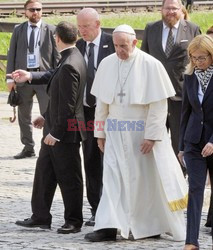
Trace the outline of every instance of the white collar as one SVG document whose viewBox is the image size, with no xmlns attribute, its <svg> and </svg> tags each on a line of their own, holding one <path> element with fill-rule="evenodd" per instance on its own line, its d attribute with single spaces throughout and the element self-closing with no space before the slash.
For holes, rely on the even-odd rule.
<svg viewBox="0 0 213 250">
<path fill-rule="evenodd" d="M 71 48 L 74 48 L 76 46 L 74 45 L 67 47 L 59 51 L 60 54 L 61 52 Z"/>
<path fill-rule="evenodd" d="M 180 19 L 173 27 L 173 28 L 178 29 L 180 23 Z M 164 21 L 163 24 L 163 29 L 170 29 L 170 27 L 168 27 L 165 23 Z"/>
</svg>

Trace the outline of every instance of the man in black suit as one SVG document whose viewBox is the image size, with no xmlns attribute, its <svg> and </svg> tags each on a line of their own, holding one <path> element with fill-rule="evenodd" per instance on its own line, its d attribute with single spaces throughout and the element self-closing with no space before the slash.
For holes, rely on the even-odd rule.
<svg viewBox="0 0 213 250">
<path fill-rule="evenodd" d="M 81 167 L 81 161 L 79 151 L 80 145 L 80 141 L 86 139 L 86 131 L 79 131 L 79 127 L 72 128 L 68 126 L 70 121 L 84 122 L 83 105 L 83 94 L 86 75 L 86 67 L 85 62 L 79 50 L 74 46 L 77 38 L 77 27 L 67 22 L 62 22 L 57 25 L 55 38 L 57 47 L 61 54 L 61 59 L 58 66 L 54 71 L 33 73 L 21 70 L 15 71 L 12 75 L 13 79 L 17 82 L 29 81 L 33 84 L 48 83 L 47 90 L 50 98 L 47 110 L 43 117 L 39 117 L 33 122 L 34 126 L 40 128 L 44 126 L 44 134 L 39 155 L 36 166 L 32 196 L 32 214 L 31 218 L 21 221 L 15 222 L 18 226 L 31 227 L 50 228 L 52 218 L 50 210 L 57 184 L 59 185 L 61 191 L 65 209 L 64 215 L 65 223 L 62 227 L 58 229 L 58 233 L 76 233 L 80 231 L 83 221 L 82 211 L 83 197 L 83 187 Z"/>
<path fill-rule="evenodd" d="M 112 40 L 112 36 L 102 31 L 100 25 L 100 19 L 98 14 L 96 10 L 91 8 L 84 8 L 78 13 L 77 18 L 77 23 L 80 34 L 82 38 L 77 41 L 76 45 L 84 57 L 87 64 L 87 77 L 86 84 L 84 92 L 84 97 L 83 101 L 84 107 L 84 112 L 86 123 L 90 122 L 94 122 L 94 116 L 95 112 L 96 100 L 94 96 L 90 94 L 90 91 L 94 77 L 94 75 L 97 70 L 99 64 L 103 58 L 115 52 L 114 47 Z M 103 169 L 102 162 L 102 156 L 98 147 L 96 137 L 95 139 L 93 131 L 87 131 L 87 140 L 82 143 L 83 148 L 84 160 L 84 165 L 86 180 L 87 198 L 91 207 L 92 217 L 84 225 L 90 226 L 94 226 L 95 215 L 100 198 L 102 190 L 102 173 Z M 92 45 L 93 62 L 91 66 L 90 62 L 91 60 L 91 55 L 90 46 Z M 92 72 L 89 72 L 90 67 L 92 68 Z"/>
<path fill-rule="evenodd" d="M 42 21 L 42 4 L 40 0 L 27 0 L 24 6 L 25 15 L 29 20 L 16 26 L 12 35 L 8 54 L 7 67 L 7 73 L 10 73 L 17 69 L 22 69 L 30 71 L 45 71 L 51 68 L 55 68 L 60 57 L 56 47 L 53 35 L 56 27 L 47 24 Z M 13 157 L 16 159 L 20 159 L 35 156 L 34 145 L 35 145 L 32 134 L 31 114 L 33 102 L 33 97 L 35 94 L 38 100 L 41 115 L 45 112 L 48 104 L 48 96 L 46 92 L 46 86 L 41 84 L 40 86 L 29 85 L 22 83 L 17 86 L 16 89 L 22 102 L 18 107 L 18 117 L 21 141 L 24 146 L 23 150 Z M 11 90 L 15 85 L 14 81 L 10 79 L 7 79 L 8 89 Z"/>
<path fill-rule="evenodd" d="M 181 0 L 164 0 L 163 3 L 161 12 L 162 14 L 162 20 L 152 23 L 147 24 L 145 31 L 141 49 L 146 52 L 153 56 L 162 62 L 171 80 L 176 92 L 176 96 L 169 99 L 168 102 L 168 109 L 167 128 L 170 129 L 172 144 L 174 151 L 177 156 L 179 151 L 178 149 L 179 133 L 182 99 L 183 76 L 185 69 L 185 67 L 188 61 L 187 50 L 188 45 L 193 38 L 200 33 L 199 27 L 192 23 L 182 19 L 181 17 L 182 13 L 182 4 Z M 186 168 L 183 168 L 184 173 Z"/>
</svg>

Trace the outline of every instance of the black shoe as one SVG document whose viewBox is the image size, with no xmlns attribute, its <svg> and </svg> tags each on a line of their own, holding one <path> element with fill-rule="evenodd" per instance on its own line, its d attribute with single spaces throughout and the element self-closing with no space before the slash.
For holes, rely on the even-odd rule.
<svg viewBox="0 0 213 250">
<path fill-rule="evenodd" d="M 21 159 L 29 157 L 31 157 L 35 156 L 35 152 L 33 151 L 29 151 L 25 149 L 23 149 L 20 153 L 14 156 L 15 159 Z"/>
<path fill-rule="evenodd" d="M 211 227 L 211 222 L 209 221 L 207 221 L 204 226 L 207 227 Z"/>
<path fill-rule="evenodd" d="M 50 224 L 45 224 L 39 223 L 30 218 L 26 219 L 22 221 L 16 221 L 15 223 L 16 225 L 25 227 L 32 228 L 38 227 L 44 229 L 51 229 L 51 228 Z"/>
<path fill-rule="evenodd" d="M 62 234 L 77 233 L 81 231 L 81 228 L 79 227 L 75 227 L 75 226 L 68 223 L 65 223 L 62 227 L 57 230 L 57 233 Z"/>
<path fill-rule="evenodd" d="M 98 230 L 91 233 L 89 233 L 85 235 L 85 239 L 92 242 L 111 241 L 116 241 L 116 239 L 117 229 L 100 229 L 102 230 Z"/>
<path fill-rule="evenodd" d="M 155 235 L 151 236 L 145 238 L 147 239 L 152 238 L 156 239 L 160 238 L 161 235 L 159 233 L 158 235 Z"/>
<path fill-rule="evenodd" d="M 94 226 L 95 224 L 95 216 L 93 215 L 89 220 L 85 222 L 85 226 Z"/>
</svg>

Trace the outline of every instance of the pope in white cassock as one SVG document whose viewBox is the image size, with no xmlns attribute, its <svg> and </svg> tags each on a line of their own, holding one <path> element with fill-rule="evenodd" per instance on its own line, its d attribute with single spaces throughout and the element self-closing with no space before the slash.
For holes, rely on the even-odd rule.
<svg viewBox="0 0 213 250">
<path fill-rule="evenodd" d="M 116 234 L 119 229 L 122 237 L 128 238 L 130 231 L 135 239 L 150 237 L 166 233 L 172 236 L 174 240 L 181 241 L 185 239 L 185 224 L 183 210 L 186 206 L 187 200 L 187 186 L 178 162 L 172 149 L 170 140 L 165 126 L 167 114 L 167 98 L 174 96 L 175 92 L 165 69 L 158 60 L 135 47 L 137 42 L 134 29 L 127 25 L 120 25 L 113 31 L 113 41 L 116 52 L 102 60 L 95 77 L 91 93 L 97 97 L 97 104 L 95 116 L 95 135 L 98 139 L 99 149 L 104 152 L 103 191 L 96 215 L 94 232 L 85 235 L 85 239 L 92 241 L 99 241 L 116 240 Z"/>
</svg>

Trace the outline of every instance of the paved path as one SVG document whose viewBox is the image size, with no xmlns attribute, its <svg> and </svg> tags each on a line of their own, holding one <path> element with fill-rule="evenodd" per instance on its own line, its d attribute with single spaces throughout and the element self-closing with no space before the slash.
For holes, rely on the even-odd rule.
<svg viewBox="0 0 213 250">
<path fill-rule="evenodd" d="M 144 249 L 148 250 L 161 249 L 169 249 L 174 250 L 183 249 L 184 242 L 173 242 L 171 238 L 166 235 L 162 235 L 160 239 L 148 239 L 133 241 L 135 240 L 124 240 L 119 237 L 117 242 L 97 243 L 89 243 L 84 240 L 85 233 L 92 231 L 92 228 L 83 226 L 81 233 L 64 235 L 60 235 L 56 233 L 57 228 L 63 224 L 63 209 L 62 200 L 58 189 L 54 200 L 52 208 L 53 221 L 51 230 L 33 229 L 26 229 L 15 225 L 14 222 L 18 219 L 23 219 L 29 217 L 31 213 L 30 203 L 33 179 L 36 157 L 19 160 L 15 160 L 12 156 L 18 153 L 22 148 L 19 138 L 19 128 L 17 122 L 11 124 L 8 119 L 12 112 L 12 108 L 8 105 L 6 105 L 7 93 L 0 91 L 0 181 L 0 249 L 4 250 L 21 249 L 27 249 L 46 250 L 50 249 L 63 250 L 114 250 L 129 250 Z M 202 216 L 202 221 L 200 237 L 201 249 L 212 249 L 211 243 L 210 230 L 203 226 L 206 216 L 206 204 Z M 41 136 L 41 130 L 34 129 L 34 136 L 36 143 L 36 153 L 38 156 L 39 147 Z M 84 219 L 88 219 L 90 215 L 89 206 L 84 196 Z M 33 112 L 35 118 L 38 114 L 38 105 L 35 101 Z M 205 202 L 208 203 L 209 193 L 209 189 L 206 189 L 206 197 Z"/>
</svg>

